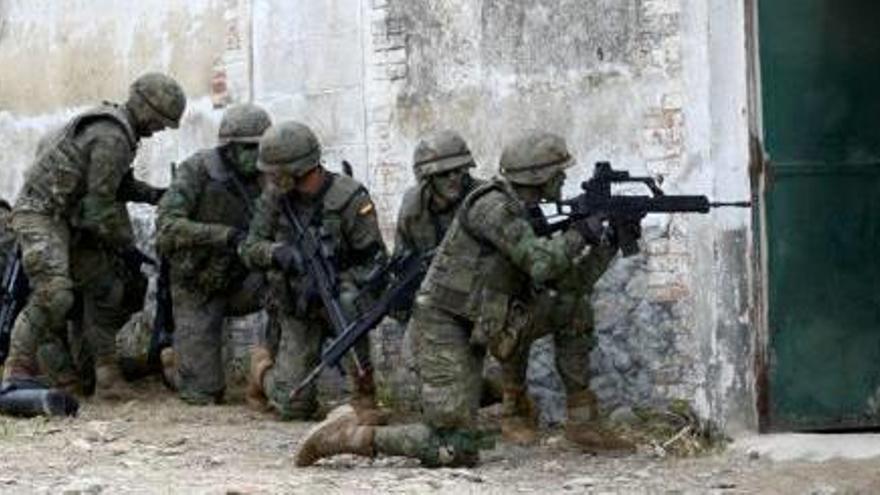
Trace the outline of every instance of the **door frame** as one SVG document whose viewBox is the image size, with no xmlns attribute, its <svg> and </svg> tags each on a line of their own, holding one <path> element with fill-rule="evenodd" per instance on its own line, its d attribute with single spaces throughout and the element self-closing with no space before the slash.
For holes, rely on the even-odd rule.
<svg viewBox="0 0 880 495">
<path fill-rule="evenodd" d="M 751 261 L 752 275 L 751 319 L 753 323 L 753 333 L 755 396 L 759 433 L 770 432 L 769 349 L 770 336 L 769 321 L 769 272 L 767 252 L 768 240 L 765 194 L 768 185 L 772 179 L 763 140 L 764 133 L 760 61 L 760 34 L 758 8 L 759 0 L 744 0 L 746 41 L 749 151 L 749 161 L 748 168 L 754 203 L 752 223 L 753 257 Z"/>
</svg>

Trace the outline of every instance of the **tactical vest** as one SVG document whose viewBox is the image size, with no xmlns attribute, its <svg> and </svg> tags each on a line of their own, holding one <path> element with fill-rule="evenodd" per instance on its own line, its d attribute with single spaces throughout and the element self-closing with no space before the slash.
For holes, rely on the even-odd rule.
<svg viewBox="0 0 880 495">
<path fill-rule="evenodd" d="M 261 194 L 256 181 L 242 182 L 237 178 L 216 149 L 199 151 L 193 160 L 198 164 L 198 177 L 203 183 L 191 221 L 202 223 L 224 225 L 247 230 L 256 198 Z M 177 251 L 171 255 L 172 265 L 172 279 L 195 285 L 196 289 L 208 293 L 227 289 L 231 283 L 240 282 L 249 272 L 240 261 L 237 255 L 225 248 L 221 249 L 200 248 Z"/>
<path fill-rule="evenodd" d="M 424 253 L 436 248 L 442 240 L 450 226 L 458 209 L 464 201 L 463 200 L 449 208 L 445 212 L 439 213 L 430 211 L 430 191 L 427 183 L 421 183 L 409 190 L 405 196 L 401 209 L 400 228 L 404 230 L 417 252 Z M 463 197 L 483 184 L 483 182 L 472 178 L 465 185 Z"/>
<path fill-rule="evenodd" d="M 327 171 L 328 175 L 326 189 L 316 201 L 310 202 L 293 202 L 292 205 L 300 220 L 312 233 L 314 237 L 322 242 L 326 251 L 334 255 L 337 271 L 340 273 L 362 262 L 357 256 L 352 247 L 348 244 L 344 230 L 344 214 L 346 209 L 358 195 L 367 194 L 367 189 L 353 178 Z M 294 229 L 289 223 L 285 215 L 279 215 L 279 240 L 288 241 L 293 237 Z"/>
<path fill-rule="evenodd" d="M 122 107 L 108 102 L 100 106 L 78 115 L 56 134 L 48 137 L 41 145 L 34 163 L 26 173 L 25 184 L 16 203 L 16 210 L 40 213 L 68 219 L 77 213 L 79 202 L 87 191 L 89 158 L 76 139 L 86 126 L 101 120 L 109 120 L 122 129 L 132 150 L 136 149 L 139 138 L 130 122 L 127 114 Z"/>
<path fill-rule="evenodd" d="M 485 220 L 470 217 L 470 212 L 477 201 L 501 201 L 516 215 L 526 216 L 526 210 L 508 183 L 497 178 L 473 191 L 465 200 L 450 228 L 437 251 L 420 290 L 419 300 L 428 305 L 440 308 L 477 323 L 487 336 L 505 324 L 510 305 L 514 300 L 523 298 L 530 286 L 528 276 L 510 263 L 508 259 L 481 237 L 475 223 Z"/>
</svg>

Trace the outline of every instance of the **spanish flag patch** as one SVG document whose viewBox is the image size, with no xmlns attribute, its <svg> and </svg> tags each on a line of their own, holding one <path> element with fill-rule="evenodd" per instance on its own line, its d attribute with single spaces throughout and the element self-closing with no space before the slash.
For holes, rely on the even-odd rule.
<svg viewBox="0 0 880 495">
<path fill-rule="evenodd" d="M 358 214 L 362 216 L 368 215 L 374 211 L 374 204 L 371 202 L 367 202 L 366 204 L 361 207 L 358 211 Z"/>
</svg>

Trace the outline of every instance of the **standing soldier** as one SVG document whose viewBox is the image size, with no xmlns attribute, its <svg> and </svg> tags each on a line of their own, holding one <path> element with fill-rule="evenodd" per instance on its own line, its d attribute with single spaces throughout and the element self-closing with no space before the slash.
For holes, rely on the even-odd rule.
<svg viewBox="0 0 880 495">
<path fill-rule="evenodd" d="M 285 419 L 305 420 L 314 418 L 317 410 L 316 389 L 312 386 L 302 391 L 292 401 L 288 396 L 294 388 L 319 361 L 322 341 L 333 333 L 325 307 L 313 287 L 317 282 L 304 273 L 299 248 L 300 239 L 293 224 L 295 218 L 321 245 L 321 252 L 336 268 L 337 280 L 328 281 L 337 287 L 341 305 L 350 319 L 370 303 L 368 295 L 358 293 L 372 275 L 383 266 L 387 258 L 386 249 L 379 230 L 374 204 L 364 186 L 347 176 L 332 173 L 322 167 L 320 143 L 309 128 L 297 122 L 286 122 L 270 128 L 260 141 L 258 168 L 264 173 L 269 184 L 261 197 L 246 240 L 240 250 L 246 263 L 254 269 L 272 270 L 268 275 L 271 293 L 270 318 L 280 328 L 280 335 L 275 349 L 256 346 L 251 353 L 251 371 L 248 395 L 250 404 L 269 404 Z M 364 365 L 361 374 L 349 366 L 349 376 L 353 377 L 352 402 L 361 423 L 377 423 L 381 418 L 375 400 L 375 388 L 369 364 L 369 347 L 367 339 L 361 339 L 355 351 Z"/>
<path fill-rule="evenodd" d="M 4 372 L 4 382 L 33 379 L 38 374 L 37 349 L 42 342 L 63 338 L 68 314 L 74 305 L 74 289 L 81 290 L 84 337 L 94 357 L 97 392 L 103 398 L 117 398 L 129 391 L 115 362 L 115 333 L 143 303 L 144 280 L 138 269 L 143 258 L 135 248 L 130 220 L 125 205 L 127 201 L 156 203 L 163 192 L 134 179 L 132 165 L 140 139 L 167 128 L 177 128 L 186 105 L 184 92 L 177 82 L 164 74 L 148 73 L 135 80 L 124 105 L 105 103 L 74 118 L 42 148 L 26 175 L 24 186 L 14 207 L 12 224 L 22 248 L 23 265 L 31 284 L 32 292 L 13 329 L 10 353 Z"/>
<path fill-rule="evenodd" d="M 542 200 L 559 198 L 566 170 L 573 162 L 562 138 L 547 133 L 534 133 L 506 147 L 501 160 L 501 176 L 478 188 L 468 196 L 438 249 L 417 297 L 410 328 L 418 332 L 423 423 L 381 427 L 359 425 L 351 412 L 344 409 L 335 411 L 305 438 L 296 455 L 296 463 L 301 466 L 311 465 L 319 459 L 341 453 L 350 453 L 368 456 L 383 454 L 419 458 L 425 466 L 474 465 L 478 460 L 482 442 L 475 421 L 480 396 L 482 363 L 487 345 L 502 362 L 507 359 L 529 322 L 525 304 L 534 288 L 562 278 L 572 269 L 574 260 L 586 246 L 586 241 L 598 238 L 594 222 L 580 221 L 562 235 L 548 239 L 537 236 L 529 219 L 529 208 Z"/>
<path fill-rule="evenodd" d="M 225 316 L 242 316 L 261 309 L 265 282 L 264 274 L 249 271 L 238 257 L 237 248 L 245 237 L 255 201 L 260 195 L 257 165 L 258 141 L 271 122 L 268 113 L 256 105 L 244 104 L 229 108 L 224 114 L 219 131 L 219 146 L 198 152 L 182 163 L 168 191 L 159 204 L 157 222 L 159 252 L 169 260 L 175 330 L 174 347 L 163 350 L 163 363 L 166 367 L 165 374 L 177 389 L 182 400 L 192 404 L 205 404 L 222 400 L 226 385 L 222 355 L 222 329 Z"/>
</svg>

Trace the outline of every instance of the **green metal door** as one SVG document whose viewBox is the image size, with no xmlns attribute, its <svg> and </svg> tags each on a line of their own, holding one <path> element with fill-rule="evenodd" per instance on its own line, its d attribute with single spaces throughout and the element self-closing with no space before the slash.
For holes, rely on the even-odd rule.
<svg viewBox="0 0 880 495">
<path fill-rule="evenodd" d="M 877 26 L 880 19 L 880 2 L 873 0 L 763 0 L 758 3 L 764 143 L 769 160 L 765 192 L 769 294 L 768 399 L 763 421 L 772 430 L 823 429 L 880 426 L 880 37 Z"/>
</svg>

